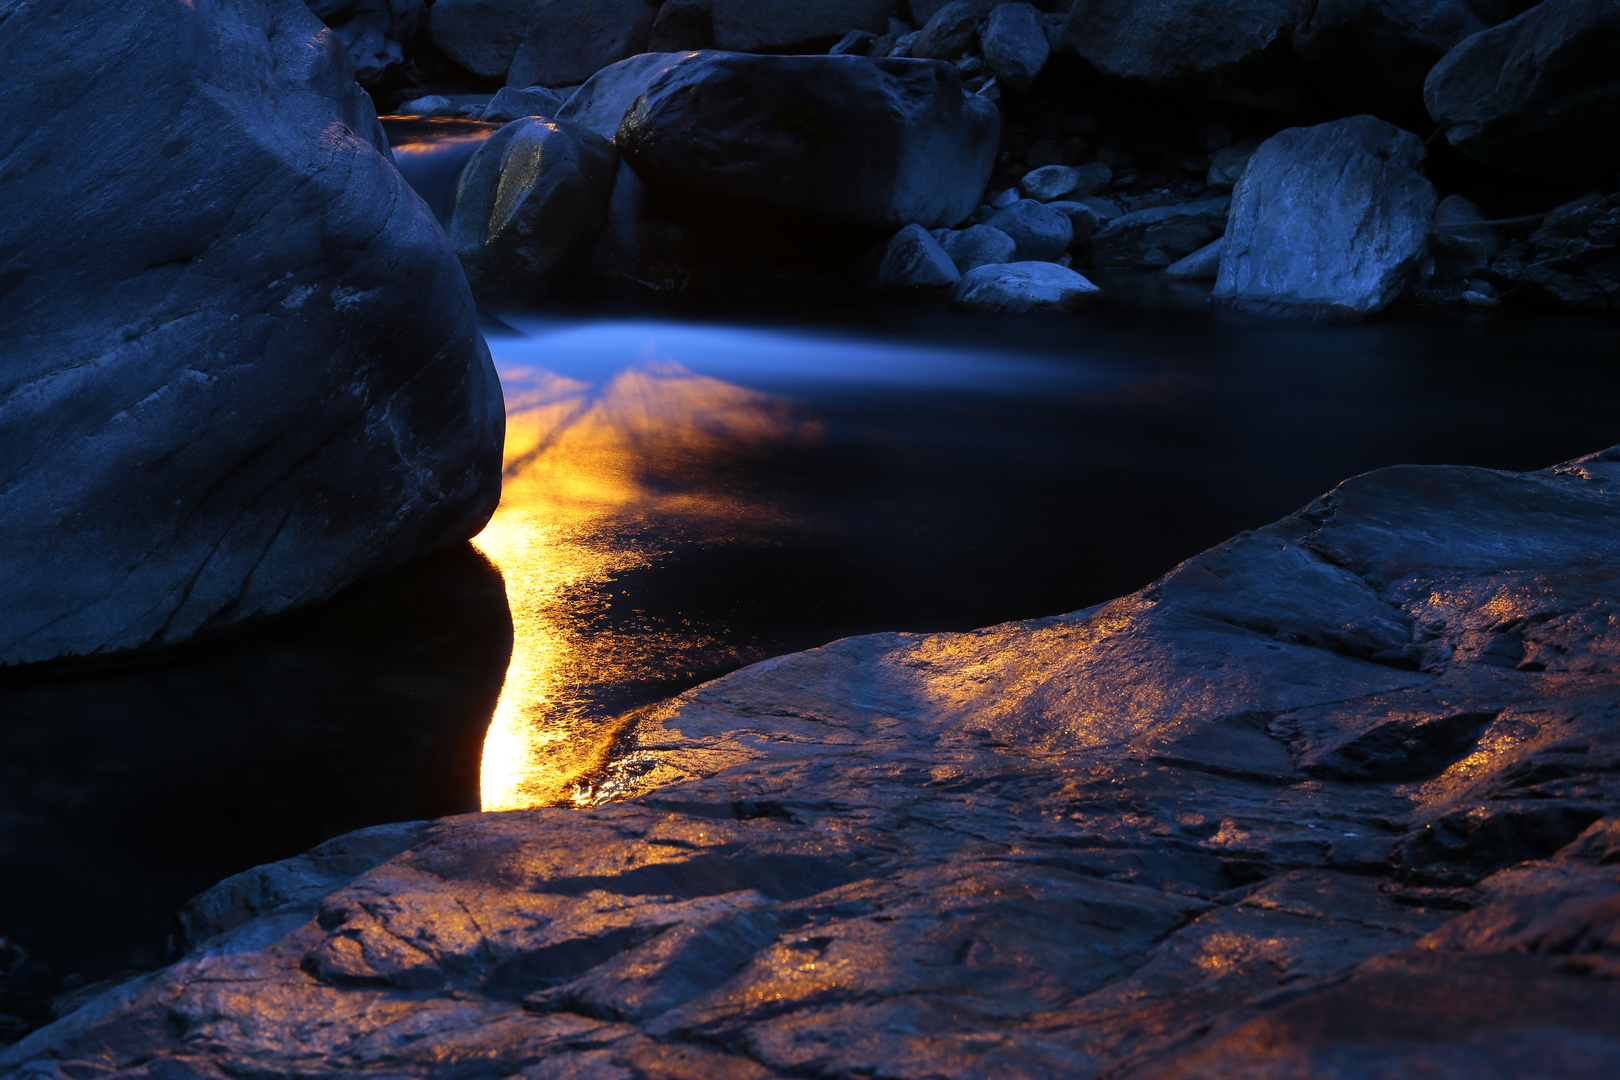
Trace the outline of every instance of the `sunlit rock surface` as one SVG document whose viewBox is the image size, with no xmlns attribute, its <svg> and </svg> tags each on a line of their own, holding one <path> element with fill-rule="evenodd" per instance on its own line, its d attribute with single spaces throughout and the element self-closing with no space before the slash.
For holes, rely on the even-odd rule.
<svg viewBox="0 0 1620 1080">
<path fill-rule="evenodd" d="M 9 209 L 0 225 L 0 664 L 170 644 L 327 597 L 345 585 L 477 532 L 496 502 L 503 417 L 500 394 L 459 265 L 431 214 L 396 172 L 370 102 L 355 83 L 341 42 L 296 0 L 117 5 L 48 0 L 1 8 L 0 66 L 14 118 L 0 135 L 0 193 Z"/>
<path fill-rule="evenodd" d="M 475 815 L 369 833 L 226 882 L 191 905 L 186 924 L 200 944 L 183 962 L 112 992 L 0 1055 L 9 1075 L 391 1075 L 655 1077 L 1609 1077 L 1620 1067 L 1616 761 L 1620 761 L 1619 448 L 1553 469 L 1520 475 L 1473 468 L 1398 467 L 1352 479 L 1295 515 L 1191 559 L 1143 591 L 1088 611 L 960 634 L 866 636 L 757 664 L 626 719 L 620 754 L 600 779 L 600 806 Z"/>
</svg>

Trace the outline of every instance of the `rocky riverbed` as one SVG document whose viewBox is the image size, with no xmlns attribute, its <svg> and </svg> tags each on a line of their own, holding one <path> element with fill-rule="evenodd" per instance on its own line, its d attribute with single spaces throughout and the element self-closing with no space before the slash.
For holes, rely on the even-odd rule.
<svg viewBox="0 0 1620 1080">
<path fill-rule="evenodd" d="M 865 636 L 760 663 L 626 718 L 595 807 L 473 815 L 372 829 L 225 881 L 186 909 L 193 950 L 178 964 L 114 990 L 0 1055 L 8 1076 L 428 1075 L 561 1077 L 974 1076 L 1605 1077 L 1620 1065 L 1615 788 L 1619 448 L 1537 473 L 1401 466 L 1353 478 L 1294 515 L 1193 558 L 1142 591 L 1087 611 L 962 634 Z"/>
</svg>

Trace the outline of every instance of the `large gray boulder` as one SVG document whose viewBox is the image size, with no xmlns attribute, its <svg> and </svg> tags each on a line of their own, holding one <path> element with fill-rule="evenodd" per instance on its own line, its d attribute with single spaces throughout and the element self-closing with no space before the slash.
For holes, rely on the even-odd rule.
<svg viewBox="0 0 1620 1080">
<path fill-rule="evenodd" d="M 326 598 L 346 585 L 478 532 L 497 502 L 504 421 L 501 396 L 460 267 L 431 213 L 395 170 L 370 102 L 354 82 L 343 46 L 298 0 L 246 0 L 230 5 L 106 5 L 85 0 L 53 0 L 6 8 L 0 70 L 16 115 L 0 135 L 0 196 L 9 208 L 0 226 L 0 665 L 174 644 Z M 96 153 L 80 153 L 84 131 L 96 131 Z"/>
<path fill-rule="evenodd" d="M 307 5 L 316 16 L 336 33 L 348 52 L 357 81 L 366 86 L 374 86 L 403 61 L 404 52 L 414 41 L 421 27 L 427 8 L 426 0 L 307 0 Z"/>
<path fill-rule="evenodd" d="M 557 113 L 558 118 L 577 123 L 610 140 L 614 137 L 630 108 L 656 78 L 681 58 L 679 53 L 643 53 L 618 62 L 599 71 L 573 92 Z"/>
<path fill-rule="evenodd" d="M 822 53 L 852 30 L 881 34 L 894 7 L 893 0 L 663 0 L 649 46 L 654 51 L 683 51 L 703 49 L 771 53 Z"/>
<path fill-rule="evenodd" d="M 428 35 L 433 44 L 462 66 L 482 77 L 496 79 L 505 77 L 524 36 L 531 14 L 544 0 L 435 0 L 429 11 Z"/>
<path fill-rule="evenodd" d="M 650 0 L 533 0 L 531 15 L 506 75 L 509 87 L 539 85 L 555 87 L 581 84 L 602 68 L 646 51 L 656 9 Z"/>
<path fill-rule="evenodd" d="M 1064 40 L 1069 47 L 1104 75 L 1135 81 L 1168 92 L 1233 102 L 1281 112 L 1298 112 L 1304 105 L 1301 76 L 1292 49 L 1292 33 L 1305 5 L 1302 0 L 1077 0 L 1065 25 Z"/>
<path fill-rule="evenodd" d="M 582 255 L 605 223 L 618 168 L 618 153 L 609 141 L 586 128 L 569 122 L 532 116 L 507 123 L 472 155 L 459 179 L 448 231 L 479 304 L 519 303 L 539 297 L 553 282 L 557 272 Z"/>
<path fill-rule="evenodd" d="M 1426 257 L 1436 201 L 1434 189 L 1421 172 L 1425 152 L 1419 137 L 1369 116 L 1357 116 L 1313 127 L 1286 129 L 1259 147 L 1234 191 L 1215 297 L 1229 305 L 1256 310 L 1353 317 L 1378 312 L 1394 300 Z"/>
<path fill-rule="evenodd" d="M 980 32 L 981 46 L 985 63 L 1000 83 L 1019 94 L 1028 94 L 1046 62 L 1050 51 L 1045 25 L 1039 11 L 1028 3 L 1003 3 L 993 9 Z"/>
<path fill-rule="evenodd" d="M 993 103 L 962 91 L 956 67 L 944 62 L 840 56 L 764 56 L 722 52 L 702 52 L 677 57 L 652 79 L 615 136 L 627 162 L 648 185 L 673 185 L 753 199 L 873 225 L 954 226 L 973 211 L 989 177 L 997 154 L 1000 118 Z"/>
<path fill-rule="evenodd" d="M 1519 17 L 1465 39 L 1431 70 L 1424 87 L 1424 99 L 1431 117 L 1446 130 L 1447 140 L 1462 153 L 1483 164 L 1512 172 L 1532 174 L 1574 185 L 1596 179 L 1611 184 L 1620 165 L 1620 141 L 1612 136 L 1620 127 L 1620 6 L 1611 0 L 1545 0 Z"/>
<path fill-rule="evenodd" d="M 1317 0 L 1309 15 L 1295 30 L 1293 43 L 1302 65 L 1321 93 L 1343 109 L 1354 112 L 1390 113 L 1401 117 L 1421 114 L 1423 81 L 1434 64 L 1463 39 L 1486 28 L 1488 24 L 1466 0 Z"/>
<path fill-rule="evenodd" d="M 1090 256 L 1093 263 L 1103 266 L 1162 268 L 1195 251 L 1224 234 L 1231 200 L 1228 196 L 1215 196 L 1188 203 L 1149 208 L 1122 215 L 1104 224 L 1090 238 Z"/>
</svg>

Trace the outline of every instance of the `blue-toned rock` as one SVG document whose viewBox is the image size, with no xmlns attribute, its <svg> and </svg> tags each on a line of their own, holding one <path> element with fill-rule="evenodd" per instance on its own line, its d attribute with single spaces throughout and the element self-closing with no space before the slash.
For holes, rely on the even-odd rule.
<svg viewBox="0 0 1620 1080">
<path fill-rule="evenodd" d="M 952 293 L 952 303 L 961 309 L 1013 313 L 1076 310 L 1100 297 L 1101 293 L 1097 286 L 1073 270 L 1049 262 L 1021 261 L 1017 262 L 981 266 L 964 274 Z"/>
<path fill-rule="evenodd" d="M 951 258 L 929 232 L 917 225 L 907 225 L 874 252 L 868 277 L 870 287 L 884 291 L 941 288 L 956 284 L 961 275 Z"/>
<path fill-rule="evenodd" d="M 1102 225 L 1090 238 L 1090 257 L 1096 265 L 1147 268 L 1164 268 L 1222 235 L 1225 229 L 1231 199 L 1226 196 L 1216 196 L 1187 203 L 1148 208 L 1119 216 Z"/>
<path fill-rule="evenodd" d="M 981 47 L 985 63 L 1001 84 L 1020 94 L 1028 94 L 1045 64 L 1050 52 L 1045 25 L 1039 11 L 1029 3 L 1003 3 L 993 9 L 980 32 Z"/>
<path fill-rule="evenodd" d="M 1012 238 L 990 225 L 976 224 L 961 230 L 937 230 L 933 235 L 960 273 L 964 274 L 980 266 L 1012 262 L 1016 256 L 1016 245 Z"/>
<path fill-rule="evenodd" d="M 1032 199 L 1021 199 L 997 212 L 987 223 L 1010 237 L 1016 244 L 1016 258 L 1020 260 L 1056 260 L 1066 252 L 1074 237 L 1073 227 L 1068 216 L 1060 211 Z"/>
</svg>

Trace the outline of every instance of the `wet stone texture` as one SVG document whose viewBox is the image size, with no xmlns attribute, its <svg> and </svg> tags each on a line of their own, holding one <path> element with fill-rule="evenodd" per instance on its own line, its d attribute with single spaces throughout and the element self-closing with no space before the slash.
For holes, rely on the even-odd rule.
<svg viewBox="0 0 1620 1080">
<path fill-rule="evenodd" d="M 186 913 L 195 946 L 182 962 L 113 991 L 0 1055 L 5 1076 L 421 1076 L 561 1078 L 972 1077 L 1608 1077 L 1620 1074 L 1620 786 L 1619 449 L 1539 473 L 1405 466 L 1356 477 L 1292 517 L 1197 556 L 1141 592 L 1085 612 L 959 634 L 866 636 L 757 664 L 626 719 L 622 754 L 597 786 L 599 805 L 458 817 L 370 832 L 225 882 Z"/>
</svg>

